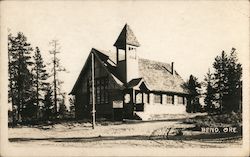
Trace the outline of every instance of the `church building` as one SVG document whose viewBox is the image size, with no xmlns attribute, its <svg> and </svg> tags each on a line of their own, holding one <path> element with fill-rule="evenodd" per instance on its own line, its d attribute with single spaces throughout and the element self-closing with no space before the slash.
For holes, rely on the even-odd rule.
<svg viewBox="0 0 250 157">
<path fill-rule="evenodd" d="M 94 76 L 95 113 L 97 118 L 105 118 L 114 120 L 131 119 L 145 119 L 149 115 L 172 114 L 182 114 L 186 113 L 186 108 L 189 91 L 185 88 L 183 80 L 174 67 L 174 62 L 170 64 L 147 59 L 139 58 L 137 54 L 140 53 L 140 44 L 134 34 L 129 25 L 126 24 L 117 39 L 113 46 L 116 48 L 116 52 L 106 51 L 92 48 L 76 82 L 70 94 L 75 95 L 75 110 L 77 119 L 91 118 L 93 105 L 92 86 L 92 76 Z M 92 69 L 94 70 L 92 74 Z"/>
</svg>

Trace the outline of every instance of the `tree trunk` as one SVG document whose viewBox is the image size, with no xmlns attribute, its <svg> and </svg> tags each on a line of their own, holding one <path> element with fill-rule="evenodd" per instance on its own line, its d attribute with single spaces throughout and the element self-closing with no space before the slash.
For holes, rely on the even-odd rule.
<svg viewBox="0 0 250 157">
<path fill-rule="evenodd" d="M 55 112 L 55 116 L 57 119 L 57 91 L 56 76 L 56 44 L 55 42 L 54 56 L 54 61 L 53 59 L 54 67 L 54 100 Z"/>
<path fill-rule="evenodd" d="M 38 119 L 39 103 L 39 84 L 38 80 L 39 78 L 38 65 L 36 71 L 37 69 L 37 83 L 36 81 L 37 86 L 36 97 L 37 100 L 36 101 L 37 106 L 36 119 Z"/>
</svg>

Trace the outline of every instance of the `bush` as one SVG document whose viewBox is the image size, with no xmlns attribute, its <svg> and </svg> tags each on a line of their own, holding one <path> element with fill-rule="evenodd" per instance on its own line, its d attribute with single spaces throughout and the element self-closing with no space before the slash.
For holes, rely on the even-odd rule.
<svg viewBox="0 0 250 157">
<path fill-rule="evenodd" d="M 242 126 L 242 113 L 238 112 L 230 112 L 232 113 L 218 114 L 211 114 L 203 116 L 196 116 L 196 117 L 184 120 L 184 123 L 191 124 L 195 124 L 197 128 L 198 127 L 217 127 L 226 125 L 235 126 Z"/>
</svg>

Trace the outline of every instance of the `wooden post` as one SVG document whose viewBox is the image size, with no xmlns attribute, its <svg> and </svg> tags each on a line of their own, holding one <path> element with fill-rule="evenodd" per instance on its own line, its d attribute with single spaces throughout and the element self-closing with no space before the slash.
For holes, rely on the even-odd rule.
<svg viewBox="0 0 250 157">
<path fill-rule="evenodd" d="M 134 92 L 136 92 L 132 87 L 132 92 L 133 98 L 132 96 L 133 104 L 133 115 L 135 115 L 136 105 L 136 93 Z"/>
<path fill-rule="evenodd" d="M 144 105 L 144 92 L 141 92 L 142 96 L 142 102 Z"/>
<path fill-rule="evenodd" d="M 96 113 L 95 108 L 95 85 L 94 82 L 95 84 L 94 78 L 95 80 L 94 69 L 95 71 L 94 66 L 94 55 L 92 51 L 92 127 L 94 130 L 95 126 L 95 111 Z"/>
</svg>

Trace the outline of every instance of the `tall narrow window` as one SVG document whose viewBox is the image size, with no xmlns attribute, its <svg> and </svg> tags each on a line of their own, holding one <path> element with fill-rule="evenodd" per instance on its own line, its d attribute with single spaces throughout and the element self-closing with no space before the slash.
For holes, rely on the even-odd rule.
<svg viewBox="0 0 250 157">
<path fill-rule="evenodd" d="M 108 79 L 107 77 L 103 77 L 101 78 L 97 78 L 95 81 L 95 94 L 96 104 L 99 104 L 108 103 Z M 89 103 L 92 104 L 92 83 L 90 78 L 88 82 L 89 94 Z"/>
<path fill-rule="evenodd" d="M 184 105 L 188 104 L 187 103 L 187 101 L 186 97 L 183 97 L 184 101 Z"/>
<path fill-rule="evenodd" d="M 125 54 L 125 50 L 119 49 L 118 60 L 118 61 L 122 61 L 125 60 L 125 56 L 126 58 Z"/>
<path fill-rule="evenodd" d="M 142 103 L 142 93 L 138 93 L 136 96 L 136 103 Z"/>
<path fill-rule="evenodd" d="M 161 94 L 155 94 L 154 97 L 154 103 L 162 103 L 161 97 L 162 98 Z"/>
<path fill-rule="evenodd" d="M 167 104 L 173 104 L 174 103 L 173 99 L 174 101 L 173 95 L 167 95 Z"/>
<path fill-rule="evenodd" d="M 109 84 L 108 79 L 107 77 L 104 81 L 104 92 L 105 90 L 104 95 L 104 102 L 106 103 L 110 102 L 108 100 L 108 82 Z"/>
<path fill-rule="evenodd" d="M 178 96 L 178 104 L 184 104 L 184 98 L 182 96 Z"/>
<path fill-rule="evenodd" d="M 105 81 L 101 81 L 100 87 L 101 97 L 101 103 L 102 103 L 106 102 L 104 101 L 105 97 L 104 82 Z"/>
</svg>

